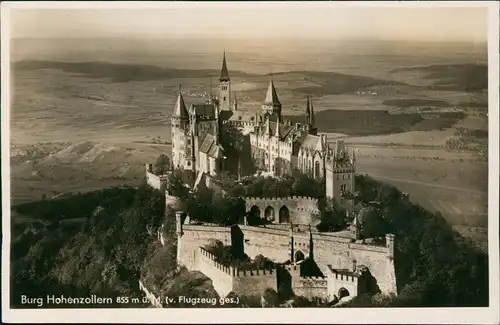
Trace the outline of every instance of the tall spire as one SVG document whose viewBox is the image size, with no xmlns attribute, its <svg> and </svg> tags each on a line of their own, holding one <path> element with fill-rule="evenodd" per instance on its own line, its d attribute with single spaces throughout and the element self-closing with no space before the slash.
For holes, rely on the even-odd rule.
<svg viewBox="0 0 500 325">
<path fill-rule="evenodd" d="M 236 93 L 234 93 L 233 100 L 233 111 L 237 111 L 238 107 L 238 105 Z"/>
<path fill-rule="evenodd" d="M 223 58 L 221 73 L 219 80 L 222 82 L 224 81 L 226 82 L 230 80 L 230 79 L 227 66 L 226 59 L 226 53 L 224 49 Z"/>
<path fill-rule="evenodd" d="M 179 85 L 177 101 L 175 106 L 174 111 L 173 117 L 181 119 L 189 119 L 189 115 L 186 108 L 182 94 L 182 89 L 181 85 Z"/>
<path fill-rule="evenodd" d="M 310 121 L 311 114 L 310 103 L 310 99 L 308 95 L 307 97 L 306 111 L 305 118 L 305 123 L 306 125 L 310 125 L 311 124 Z"/>
<path fill-rule="evenodd" d="M 309 120 L 310 124 L 314 129 L 315 125 L 314 109 L 313 106 L 312 99 L 309 95 L 309 101 L 308 106 L 310 107 L 310 111 L 309 113 L 310 115 Z"/>
<path fill-rule="evenodd" d="M 273 79 L 271 74 L 264 104 L 266 105 L 273 106 L 281 108 L 281 104 L 278 97 L 274 84 Z"/>
</svg>

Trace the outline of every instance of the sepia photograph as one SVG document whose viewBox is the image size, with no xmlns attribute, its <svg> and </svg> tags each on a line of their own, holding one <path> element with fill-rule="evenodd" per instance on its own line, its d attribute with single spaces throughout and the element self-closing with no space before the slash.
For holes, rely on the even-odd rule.
<svg viewBox="0 0 500 325">
<path fill-rule="evenodd" d="M 444 2 L 269 2 L 66 2 L 16 3 L 2 2 L 2 256 L 2 311 L 6 321 L 167 322 L 321 322 L 438 323 L 469 322 L 499 324 L 498 142 L 499 6 L 497 2 L 456 3 Z M 261 308 L 258 314 L 241 308 Z"/>
</svg>

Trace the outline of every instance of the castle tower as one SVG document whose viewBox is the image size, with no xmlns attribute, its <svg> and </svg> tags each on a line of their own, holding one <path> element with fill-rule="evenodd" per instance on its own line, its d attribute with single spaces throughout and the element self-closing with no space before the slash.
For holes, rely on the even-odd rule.
<svg viewBox="0 0 500 325">
<path fill-rule="evenodd" d="M 173 114 L 171 118 L 171 130 L 172 152 L 172 164 L 174 168 L 184 168 L 187 163 L 186 156 L 191 156 L 190 152 L 188 152 L 186 145 L 189 136 L 188 135 L 190 127 L 190 119 L 182 94 L 181 84 L 179 86 L 178 95 Z"/>
<path fill-rule="evenodd" d="M 352 159 L 349 155 L 347 149 L 342 140 L 336 140 L 335 149 L 330 155 L 325 166 L 325 185 L 326 197 L 330 199 L 335 199 L 339 204 L 343 206 L 350 212 L 353 208 L 354 203 L 352 198 L 342 196 L 342 193 L 355 193 L 355 166 Z"/>
<path fill-rule="evenodd" d="M 231 84 L 227 66 L 226 59 L 226 55 L 224 50 L 221 72 L 219 80 L 220 81 L 219 88 L 219 104 L 220 110 L 232 110 L 231 101 Z"/>
<path fill-rule="evenodd" d="M 262 106 L 262 110 L 267 114 L 271 116 L 274 116 L 281 117 L 282 106 L 279 100 L 275 86 L 271 75 L 264 103 Z"/>
</svg>

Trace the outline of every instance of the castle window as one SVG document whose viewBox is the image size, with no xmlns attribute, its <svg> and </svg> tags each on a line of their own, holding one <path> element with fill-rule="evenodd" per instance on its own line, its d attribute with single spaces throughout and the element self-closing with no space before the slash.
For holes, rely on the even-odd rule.
<svg viewBox="0 0 500 325">
<path fill-rule="evenodd" d="M 188 166 L 192 165 L 191 164 L 188 160 L 187 165 Z"/>
<path fill-rule="evenodd" d="M 336 179 L 339 180 L 339 175 L 338 176 L 337 174 Z"/>
</svg>

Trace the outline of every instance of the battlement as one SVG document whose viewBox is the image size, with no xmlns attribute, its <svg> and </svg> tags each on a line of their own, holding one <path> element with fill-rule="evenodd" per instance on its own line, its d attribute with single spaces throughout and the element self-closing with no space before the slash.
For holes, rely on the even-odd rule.
<svg viewBox="0 0 500 325">
<path fill-rule="evenodd" d="M 331 273 L 332 278 L 336 280 L 338 280 L 346 282 L 355 282 L 359 279 L 360 274 L 356 272 L 351 272 L 344 270 L 339 270 L 333 269 L 329 264 L 328 269 Z"/>
<path fill-rule="evenodd" d="M 211 265 L 218 269 L 220 271 L 229 275 L 233 275 L 235 272 L 234 268 L 222 264 L 216 261 L 216 257 L 212 254 L 202 247 L 199 247 L 200 257 L 206 261 L 210 261 Z"/>
<path fill-rule="evenodd" d="M 216 261 L 216 256 L 212 254 L 202 247 L 199 247 L 200 257 L 220 271 L 233 277 L 240 277 L 263 276 L 276 275 L 276 269 L 242 269 L 236 268 L 229 266 L 224 265 Z"/>
<path fill-rule="evenodd" d="M 249 269 L 251 270 L 243 269 L 234 269 L 234 274 L 232 274 L 233 276 L 238 277 L 262 276 L 276 275 L 276 270 L 274 269 Z"/>
<path fill-rule="evenodd" d="M 313 197 L 301 196 L 290 196 L 286 197 L 241 197 L 246 201 L 300 201 L 304 202 L 305 201 L 309 201 L 316 204 L 318 203 L 318 199 Z"/>
</svg>

